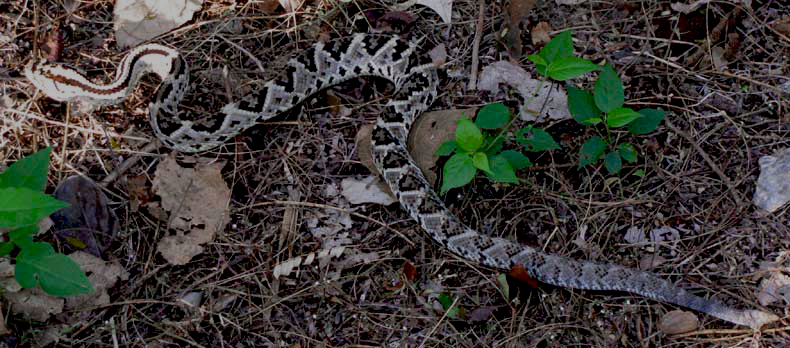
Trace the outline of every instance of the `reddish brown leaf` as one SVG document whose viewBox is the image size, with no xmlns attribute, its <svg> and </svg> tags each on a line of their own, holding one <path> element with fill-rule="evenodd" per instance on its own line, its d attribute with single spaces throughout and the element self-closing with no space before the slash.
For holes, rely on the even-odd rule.
<svg viewBox="0 0 790 348">
<path fill-rule="evenodd" d="M 508 275 L 516 279 L 526 283 L 533 288 L 537 288 L 538 284 L 536 280 L 529 276 L 528 272 L 524 268 L 524 267 L 520 265 L 516 265 L 516 266 L 512 268 Z"/>
<path fill-rule="evenodd" d="M 415 266 L 411 263 L 407 261 L 406 261 L 403 266 L 403 272 L 406 278 L 409 282 L 413 282 L 416 276 L 416 270 Z"/>
</svg>

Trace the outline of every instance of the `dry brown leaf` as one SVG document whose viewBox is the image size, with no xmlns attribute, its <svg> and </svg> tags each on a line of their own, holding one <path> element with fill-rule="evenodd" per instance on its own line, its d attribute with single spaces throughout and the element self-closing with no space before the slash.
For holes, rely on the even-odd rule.
<svg viewBox="0 0 790 348">
<path fill-rule="evenodd" d="M 445 24 L 451 24 L 452 0 L 410 0 L 398 5 L 397 8 L 404 9 L 412 6 L 416 4 L 425 6 L 431 9 L 436 12 Z"/>
<path fill-rule="evenodd" d="M 543 46 L 547 44 L 551 41 L 551 37 L 550 32 L 553 30 L 548 22 L 542 21 L 533 27 L 531 31 L 531 40 L 534 46 Z"/>
<path fill-rule="evenodd" d="M 53 195 L 58 199 L 69 203 L 70 206 L 51 215 L 54 224 L 57 236 L 73 245 L 94 255 L 101 257 L 119 228 L 118 220 L 113 210 L 108 207 L 108 200 L 102 189 L 91 180 L 83 176 L 73 175 L 60 182 Z"/>
<path fill-rule="evenodd" d="M 131 213 L 139 211 L 139 206 L 148 202 L 152 197 L 149 184 L 148 186 L 146 176 L 129 176 L 127 179 L 127 189 L 129 196 Z"/>
<path fill-rule="evenodd" d="M 221 174 L 221 169 L 225 163 L 197 164 L 195 168 L 184 168 L 177 164 L 173 154 L 164 159 L 157 167 L 153 181 L 153 191 L 161 197 L 161 204 L 164 209 L 170 212 L 168 227 L 176 231 L 176 235 L 163 237 L 158 244 L 157 249 L 169 263 L 177 265 L 183 265 L 196 255 L 201 253 L 203 249 L 200 245 L 213 240 L 215 234 L 224 229 L 229 220 L 228 213 L 228 205 L 230 198 L 230 191 Z"/>
<path fill-rule="evenodd" d="M 658 326 L 661 331 L 668 335 L 682 334 L 696 330 L 699 325 L 699 320 L 695 314 L 687 311 L 678 310 L 674 310 L 665 314 L 659 321 Z"/>
<path fill-rule="evenodd" d="M 142 42 L 153 38 L 176 28 L 192 19 L 194 13 L 202 7 L 203 0 L 181 0 L 159 1 L 131 0 L 117 0 L 114 7 L 114 25 L 118 47 L 125 48 L 134 46 Z"/>
<path fill-rule="evenodd" d="M 478 88 L 496 94 L 502 84 L 516 89 L 526 102 L 520 107 L 519 118 L 525 121 L 542 122 L 546 120 L 562 120 L 571 118 L 568 108 L 567 96 L 563 89 L 554 88 L 551 83 L 533 79 L 529 73 L 519 66 L 507 61 L 499 61 L 486 66 L 480 74 Z"/>
<path fill-rule="evenodd" d="M 62 313 L 64 305 L 64 299 L 50 296 L 44 293 L 42 289 L 38 288 L 23 289 L 17 292 L 4 292 L 3 297 L 11 307 L 11 311 L 15 313 L 20 314 L 25 318 L 43 322 L 48 320 L 52 314 L 57 314 Z"/>
<path fill-rule="evenodd" d="M 416 276 L 416 270 L 415 266 L 411 263 L 407 261 L 406 261 L 403 266 L 403 272 L 406 278 L 409 282 L 413 282 L 415 280 Z"/>
<path fill-rule="evenodd" d="M 444 43 L 441 43 L 429 51 L 429 56 L 431 59 L 434 66 L 439 67 L 443 66 L 446 63 L 448 54 L 447 53 L 446 47 Z"/>
<path fill-rule="evenodd" d="M 69 297 L 66 299 L 65 308 L 70 309 L 80 309 L 84 307 L 101 305 L 110 303 L 110 298 L 107 290 L 113 287 L 120 280 L 128 280 L 129 274 L 118 262 L 105 261 L 86 252 L 78 251 L 68 255 L 71 259 L 79 265 L 81 270 L 87 274 L 90 281 L 96 291 L 90 294 L 74 297 Z"/>
<path fill-rule="evenodd" d="M 790 15 L 787 15 L 776 21 L 773 25 L 773 29 L 782 34 L 790 37 Z"/>
</svg>

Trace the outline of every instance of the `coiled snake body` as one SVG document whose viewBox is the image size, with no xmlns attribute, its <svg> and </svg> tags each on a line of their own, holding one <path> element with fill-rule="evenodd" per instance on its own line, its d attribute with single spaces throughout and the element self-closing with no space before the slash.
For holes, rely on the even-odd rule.
<svg viewBox="0 0 790 348">
<path fill-rule="evenodd" d="M 151 125 L 156 136 L 166 145 L 180 152 L 200 152 L 216 147 L 256 123 L 273 117 L 291 108 L 315 92 L 346 80 L 362 76 L 377 76 L 391 80 L 397 90 L 386 106 L 386 111 L 377 120 L 372 136 L 372 152 L 375 164 L 401 205 L 435 241 L 464 259 L 506 271 L 521 267 L 532 277 L 546 283 L 563 287 L 594 290 L 619 290 L 693 309 L 738 324 L 756 328 L 777 318 L 772 314 L 754 310 L 737 310 L 715 301 L 699 297 L 651 273 L 615 265 L 581 261 L 544 253 L 527 246 L 504 239 L 483 235 L 464 224 L 448 210 L 426 180 L 405 147 L 410 128 L 415 118 L 429 107 L 436 97 L 438 80 L 435 68 L 429 59 L 419 53 L 416 44 L 393 36 L 359 34 L 348 38 L 317 44 L 289 62 L 282 77 L 268 82 L 260 89 L 222 108 L 221 112 L 200 122 L 186 120 L 179 117 L 177 107 L 189 85 L 188 65 L 176 50 L 162 45 L 148 44 L 135 48 L 122 60 L 114 81 L 107 85 L 96 85 L 74 70 L 42 62 L 28 64 L 25 70 L 26 77 L 49 97 L 61 101 L 81 99 L 97 104 L 117 104 L 130 94 L 141 76 L 149 71 L 156 74 L 163 80 L 149 109 Z"/>
</svg>

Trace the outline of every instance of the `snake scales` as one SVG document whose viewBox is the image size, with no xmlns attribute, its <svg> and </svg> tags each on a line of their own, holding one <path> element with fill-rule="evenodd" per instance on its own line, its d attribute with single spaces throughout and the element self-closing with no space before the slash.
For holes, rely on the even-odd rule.
<svg viewBox="0 0 790 348">
<path fill-rule="evenodd" d="M 397 37 L 359 34 L 348 38 L 317 44 L 289 62 L 280 78 L 269 81 L 261 88 L 233 103 L 224 106 L 220 112 L 200 122 L 186 120 L 178 116 L 177 107 L 189 85 L 188 64 L 175 49 L 155 44 L 146 44 L 133 49 L 121 62 L 114 81 L 106 85 L 96 85 L 75 70 L 44 62 L 32 62 L 25 67 L 25 76 L 38 88 L 51 98 L 59 101 L 84 100 L 94 104 L 113 104 L 121 101 L 130 94 L 141 76 L 151 71 L 163 79 L 149 108 L 150 120 L 155 135 L 166 145 L 180 152 L 199 152 L 214 148 L 256 123 L 273 117 L 291 108 L 316 92 L 343 81 L 362 76 L 376 76 L 386 78 L 394 83 L 396 91 L 377 120 L 372 136 L 372 152 L 375 164 L 402 206 L 435 241 L 464 259 L 506 271 L 522 267 L 531 277 L 546 283 L 563 287 L 594 290 L 618 290 L 693 309 L 730 322 L 755 328 L 776 319 L 776 315 L 756 310 L 739 310 L 695 295 L 651 273 L 615 265 L 575 260 L 545 253 L 505 239 L 486 236 L 465 225 L 449 211 L 428 183 L 405 148 L 412 121 L 432 104 L 437 95 L 437 72 L 429 59 L 419 53 L 416 44 Z"/>
</svg>

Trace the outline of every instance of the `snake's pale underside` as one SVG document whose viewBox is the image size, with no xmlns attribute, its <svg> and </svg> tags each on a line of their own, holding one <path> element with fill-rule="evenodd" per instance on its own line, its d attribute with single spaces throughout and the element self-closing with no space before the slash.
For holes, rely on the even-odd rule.
<svg viewBox="0 0 790 348">
<path fill-rule="evenodd" d="M 95 104 L 112 104 L 120 102 L 131 93 L 141 76 L 149 72 L 157 74 L 163 81 L 149 107 L 151 125 L 156 136 L 166 145 L 180 152 L 199 152 L 215 148 L 258 122 L 269 119 L 295 106 L 316 92 L 346 80 L 363 76 L 375 76 L 389 79 L 395 86 L 395 93 L 378 119 L 372 134 L 372 152 L 375 164 L 401 205 L 435 241 L 466 260 L 507 271 L 522 267 L 532 278 L 557 286 L 580 289 L 625 291 L 663 302 L 693 309 L 730 322 L 755 328 L 777 319 L 775 315 L 757 310 L 738 310 L 715 301 L 697 296 L 652 273 L 610 264 L 582 261 L 544 253 L 533 248 L 505 239 L 486 236 L 467 226 L 451 213 L 429 184 L 406 149 L 405 144 L 415 118 L 428 108 L 437 96 L 438 79 L 435 67 L 430 60 L 420 53 L 415 43 L 392 36 L 358 34 L 354 36 L 315 45 L 289 62 L 282 75 L 238 101 L 224 106 L 220 112 L 198 122 L 185 119 L 176 110 L 189 85 L 188 64 L 175 49 L 156 44 L 146 44 L 133 49 L 121 62 L 114 81 L 106 85 L 94 84 L 75 70 L 44 62 L 30 63 L 25 68 L 25 76 L 45 94 L 58 101 L 82 100 Z"/>
</svg>

